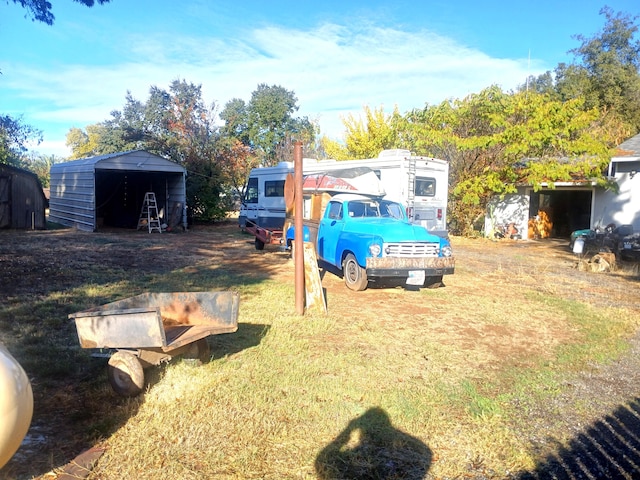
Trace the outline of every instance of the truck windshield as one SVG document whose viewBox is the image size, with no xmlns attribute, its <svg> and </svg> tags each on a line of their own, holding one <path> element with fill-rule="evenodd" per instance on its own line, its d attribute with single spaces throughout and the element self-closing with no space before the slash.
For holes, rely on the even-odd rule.
<svg viewBox="0 0 640 480">
<path fill-rule="evenodd" d="M 403 211 L 399 204 L 389 201 L 362 200 L 364 201 L 350 201 L 348 205 L 348 215 L 353 218 L 374 217 L 387 217 L 400 219 L 404 218 Z"/>
</svg>

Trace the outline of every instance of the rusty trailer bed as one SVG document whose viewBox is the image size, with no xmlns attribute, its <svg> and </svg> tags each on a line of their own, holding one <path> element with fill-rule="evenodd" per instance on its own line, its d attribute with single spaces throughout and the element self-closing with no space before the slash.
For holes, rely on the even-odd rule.
<svg viewBox="0 0 640 480">
<path fill-rule="evenodd" d="M 234 292 L 209 292 L 147 293 L 106 304 L 96 308 L 68 315 L 75 321 L 81 348 L 159 348 L 167 352 L 211 335 L 236 332 L 237 328 L 238 304 L 238 294 Z"/>
<path fill-rule="evenodd" d="M 202 362 L 211 358 L 206 336 L 236 332 L 238 325 L 239 293 L 227 291 L 209 292 L 147 293 L 106 304 L 102 306 L 68 315 L 75 323 L 81 347 L 89 349 L 114 349 L 119 350 L 109 358 L 108 378 L 113 388 L 122 395 L 133 396 L 142 392 L 144 387 L 144 368 L 170 360 L 173 356 L 182 355 Z"/>
</svg>

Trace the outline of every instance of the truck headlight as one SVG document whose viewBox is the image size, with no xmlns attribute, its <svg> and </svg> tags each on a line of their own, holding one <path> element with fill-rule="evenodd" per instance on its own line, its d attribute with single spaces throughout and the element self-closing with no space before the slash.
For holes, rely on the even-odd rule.
<svg viewBox="0 0 640 480">
<path fill-rule="evenodd" d="M 380 245 L 378 244 L 371 244 L 369 247 L 369 252 L 372 257 L 378 257 L 381 253 L 382 249 Z"/>
<path fill-rule="evenodd" d="M 452 255 L 452 249 L 450 245 L 444 245 L 441 249 L 442 256 L 447 257 L 451 257 Z"/>
</svg>

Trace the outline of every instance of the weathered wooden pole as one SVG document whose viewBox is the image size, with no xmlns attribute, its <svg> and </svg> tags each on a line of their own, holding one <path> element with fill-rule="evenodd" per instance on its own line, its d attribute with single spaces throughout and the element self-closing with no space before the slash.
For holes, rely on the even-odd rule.
<svg viewBox="0 0 640 480">
<path fill-rule="evenodd" d="M 295 303 L 296 313 L 300 315 L 304 315 L 305 299 L 304 259 L 303 212 L 303 191 L 302 187 L 303 181 L 302 148 L 302 143 L 298 141 L 294 146 L 294 248 L 295 278 Z"/>
</svg>

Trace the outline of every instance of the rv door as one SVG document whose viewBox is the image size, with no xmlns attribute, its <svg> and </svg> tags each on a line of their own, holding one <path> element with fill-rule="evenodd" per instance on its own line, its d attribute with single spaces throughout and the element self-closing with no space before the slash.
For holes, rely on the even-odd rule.
<svg viewBox="0 0 640 480">
<path fill-rule="evenodd" d="M 447 185 L 438 185 L 436 177 L 416 176 L 415 181 L 415 193 L 413 217 L 413 222 L 421 225 L 432 232 L 442 236 L 446 236 L 446 193 L 441 192 L 446 189 Z"/>
<path fill-rule="evenodd" d="M 239 225 L 243 230 L 246 226 L 247 222 L 256 223 L 258 215 L 258 177 L 250 177 L 248 180 L 245 191 L 245 195 L 240 208 L 239 219 Z"/>
</svg>

